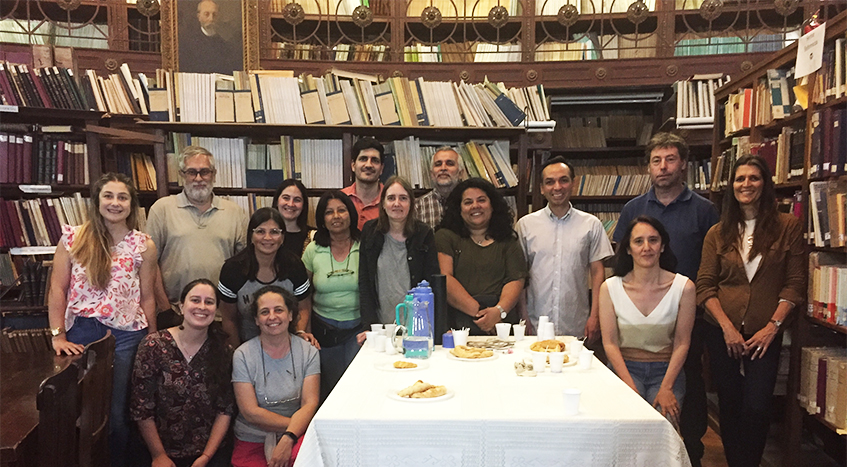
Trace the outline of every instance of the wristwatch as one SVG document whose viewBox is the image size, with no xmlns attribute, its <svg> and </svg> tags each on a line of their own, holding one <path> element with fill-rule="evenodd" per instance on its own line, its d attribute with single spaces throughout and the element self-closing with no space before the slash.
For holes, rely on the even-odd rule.
<svg viewBox="0 0 847 467">
<path fill-rule="evenodd" d="M 288 431 L 287 431 L 282 434 L 282 436 L 288 437 L 296 444 L 299 439 L 299 436 L 298 436 L 292 432 Z"/>
<path fill-rule="evenodd" d="M 62 327 L 59 327 L 55 328 L 51 328 L 50 331 L 52 337 L 55 337 L 65 332 L 65 331 Z"/>
<path fill-rule="evenodd" d="M 770 323 L 773 323 L 779 330 L 780 326 L 781 328 L 782 322 L 783 321 L 772 319 L 771 318 Z"/>
<path fill-rule="evenodd" d="M 507 313 L 503 308 L 503 307 L 498 304 L 494 306 L 500 311 L 500 319 L 502 320 L 506 318 L 507 314 Z"/>
</svg>

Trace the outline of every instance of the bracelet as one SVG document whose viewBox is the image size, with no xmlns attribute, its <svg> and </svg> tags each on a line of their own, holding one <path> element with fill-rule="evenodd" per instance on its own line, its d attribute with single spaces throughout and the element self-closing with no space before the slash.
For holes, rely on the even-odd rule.
<svg viewBox="0 0 847 467">
<path fill-rule="evenodd" d="M 288 431 L 287 431 L 283 433 L 282 436 L 286 436 L 290 438 L 293 442 L 295 444 L 298 442 L 299 438 L 299 436 L 298 436 L 292 432 Z"/>
<path fill-rule="evenodd" d="M 294 333 L 297 335 L 305 334 L 307 332 L 304 330 L 298 330 Z"/>
</svg>

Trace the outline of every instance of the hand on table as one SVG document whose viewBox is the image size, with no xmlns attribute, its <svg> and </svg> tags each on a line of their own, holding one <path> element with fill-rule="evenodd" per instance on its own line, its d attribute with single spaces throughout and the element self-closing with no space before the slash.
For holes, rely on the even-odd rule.
<svg viewBox="0 0 847 467">
<path fill-rule="evenodd" d="M 495 330 L 495 324 L 500 323 L 500 310 L 495 307 L 489 307 L 481 310 L 477 313 L 474 323 L 478 326 L 485 332 L 490 333 Z"/>
</svg>

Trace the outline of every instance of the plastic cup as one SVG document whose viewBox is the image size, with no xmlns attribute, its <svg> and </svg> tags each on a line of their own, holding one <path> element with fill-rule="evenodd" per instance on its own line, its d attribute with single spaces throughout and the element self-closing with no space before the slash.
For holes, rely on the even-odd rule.
<svg viewBox="0 0 847 467">
<path fill-rule="evenodd" d="M 555 327 L 554 323 L 550 322 L 546 322 L 542 327 L 543 335 L 544 340 L 550 340 L 555 339 Z"/>
<path fill-rule="evenodd" d="M 532 361 L 534 369 L 538 373 L 543 373 L 545 370 L 547 362 L 547 354 L 545 353 L 537 352 L 532 354 Z"/>
<path fill-rule="evenodd" d="M 586 349 L 583 349 L 580 353 L 578 359 L 578 364 L 580 369 L 590 369 L 591 367 L 594 355 L 594 351 Z"/>
<path fill-rule="evenodd" d="M 384 350 L 387 354 L 392 355 L 397 353 L 396 349 L 394 346 L 394 339 L 392 338 L 386 337 L 384 344 Z"/>
<path fill-rule="evenodd" d="M 563 371 L 563 367 L 565 355 L 565 352 L 550 352 L 549 355 L 550 366 L 551 372 L 556 373 L 560 373 Z"/>
<path fill-rule="evenodd" d="M 583 341 L 576 339 L 567 344 L 567 348 L 569 355 L 573 358 L 578 358 L 580 354 L 584 347 Z"/>
<path fill-rule="evenodd" d="M 382 324 L 372 324 L 371 327 L 371 331 L 382 334 L 384 329 Z"/>
<path fill-rule="evenodd" d="M 468 336 L 469 334 L 469 330 L 453 330 L 453 338 L 455 347 L 460 345 L 465 346 L 467 345 Z"/>
<path fill-rule="evenodd" d="M 520 341 L 524 339 L 525 335 L 526 325 L 522 325 L 516 324 L 512 327 L 515 338 L 516 341 Z"/>
<path fill-rule="evenodd" d="M 372 331 L 367 331 L 365 332 L 366 336 L 366 343 L 368 347 L 368 348 L 372 349 L 374 348 L 375 340 L 375 333 Z"/>
<path fill-rule="evenodd" d="M 581 394 L 581 390 L 577 388 L 567 388 L 563 390 L 563 399 L 565 414 L 569 416 L 577 415 L 579 412 L 579 405 Z"/>
<path fill-rule="evenodd" d="M 539 316 L 538 323 L 538 330 L 539 332 L 543 325 L 544 324 L 549 322 L 549 317 L 545 315 L 546 316 Z"/>
<path fill-rule="evenodd" d="M 498 339 L 503 340 L 507 340 L 509 336 L 510 332 L 512 326 L 511 323 L 496 323 L 495 326 Z"/>
<path fill-rule="evenodd" d="M 384 334 L 392 340 L 396 333 L 396 324 L 385 324 L 384 327 L 385 329 Z"/>
<path fill-rule="evenodd" d="M 374 335 L 374 349 L 378 352 L 385 352 L 385 345 L 388 339 L 385 335 L 379 334 Z"/>
</svg>

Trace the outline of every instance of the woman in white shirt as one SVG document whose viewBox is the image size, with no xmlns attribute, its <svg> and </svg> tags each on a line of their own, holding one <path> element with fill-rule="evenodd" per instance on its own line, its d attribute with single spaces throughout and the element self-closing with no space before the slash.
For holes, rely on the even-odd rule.
<svg viewBox="0 0 847 467">
<path fill-rule="evenodd" d="M 677 426 L 685 389 L 682 367 L 689 349 L 691 332 L 695 317 L 695 285 L 685 276 L 671 272 L 675 269 L 676 259 L 669 247 L 669 237 L 663 225 L 653 217 L 639 216 L 628 227 L 615 255 L 614 275 L 605 281 L 600 290 L 600 321 L 604 347 L 610 366 L 622 380 Z"/>
</svg>

